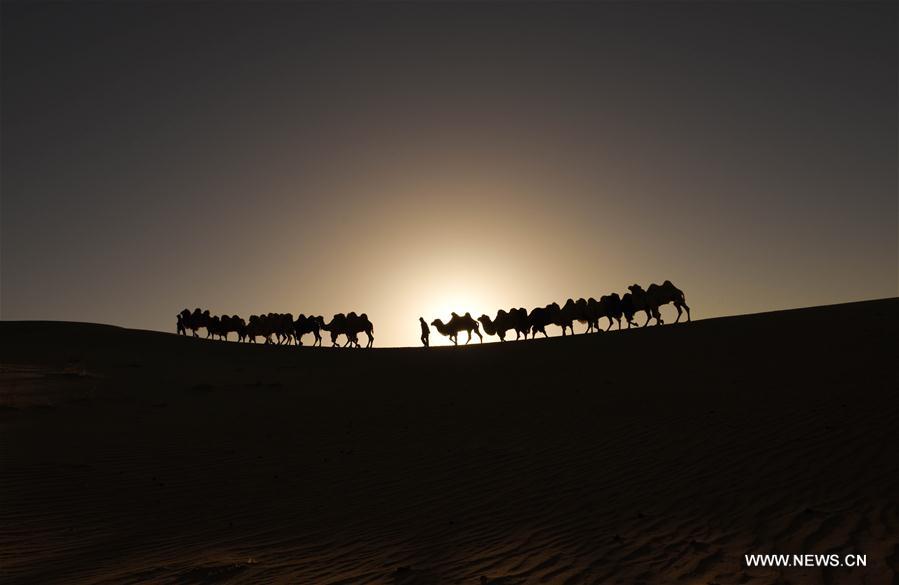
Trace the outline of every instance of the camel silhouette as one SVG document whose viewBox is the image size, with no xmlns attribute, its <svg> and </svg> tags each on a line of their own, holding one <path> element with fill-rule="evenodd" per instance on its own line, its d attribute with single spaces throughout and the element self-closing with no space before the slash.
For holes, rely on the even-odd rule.
<svg viewBox="0 0 899 585">
<path fill-rule="evenodd" d="M 210 315 L 208 310 L 202 311 L 198 307 L 192 312 L 185 308 L 179 315 L 181 324 L 184 327 L 186 335 L 186 330 L 190 330 L 193 337 L 198 337 L 198 329 L 207 327 Z"/>
<path fill-rule="evenodd" d="M 310 316 L 308 317 L 301 313 L 294 323 L 294 335 L 298 346 L 302 345 L 302 336 L 311 333 L 314 337 L 313 346 L 321 346 L 322 340 L 320 332 L 324 324 L 324 318 L 321 316 Z"/>
<path fill-rule="evenodd" d="M 506 332 L 510 329 L 514 328 L 510 314 L 500 308 L 495 318 L 491 320 L 489 316 L 485 314 L 481 315 L 477 320 L 482 324 L 484 332 L 488 335 L 497 335 L 503 343 L 505 340 Z"/>
<path fill-rule="evenodd" d="M 344 346 L 360 347 L 358 340 L 358 334 L 363 332 L 366 333 L 368 339 L 366 347 L 371 348 L 374 340 L 373 331 L 373 326 L 365 312 L 358 316 L 355 312 L 351 312 L 345 315 L 342 313 L 335 314 L 330 323 L 321 325 L 321 329 L 328 331 L 330 335 L 332 346 L 338 347 L 337 338 L 341 335 L 346 335 L 347 341 Z"/>
<path fill-rule="evenodd" d="M 528 317 L 528 311 L 524 308 L 516 308 L 512 307 L 509 312 L 510 317 L 513 327 L 516 332 L 516 340 L 519 340 L 522 335 L 526 340 L 530 329 L 530 325 Z"/>
<path fill-rule="evenodd" d="M 690 320 L 690 307 L 686 304 L 684 292 L 679 289 L 669 280 L 665 280 L 662 285 L 650 284 L 646 291 L 646 296 L 649 304 L 653 309 L 653 313 L 659 325 L 664 323 L 661 317 L 660 310 L 661 306 L 672 303 L 677 311 L 677 317 L 674 323 L 678 323 L 684 310 L 686 310 L 688 323 Z"/>
<path fill-rule="evenodd" d="M 647 326 L 652 319 L 657 317 L 654 308 L 651 304 L 650 300 L 647 295 L 645 290 L 638 284 L 634 284 L 627 287 L 631 295 L 631 300 L 635 312 L 643 311 L 646 316 L 646 321 L 644 322 L 643 327 Z"/>
<path fill-rule="evenodd" d="M 459 316 L 457 313 L 453 312 L 450 321 L 446 324 L 440 319 L 435 319 L 431 324 L 443 335 L 447 337 L 452 341 L 454 345 L 458 345 L 458 334 L 462 331 L 467 331 L 468 335 L 467 344 L 471 341 L 472 331 L 479 337 L 481 342 L 483 342 L 483 338 L 479 330 L 478 322 L 474 320 L 468 312 L 463 316 Z"/>
<path fill-rule="evenodd" d="M 537 333 L 543 333 L 545 337 L 549 337 L 545 329 L 546 325 L 555 324 L 559 320 L 557 316 L 560 311 L 558 303 L 553 303 L 544 307 L 538 307 L 529 312 L 528 319 L 531 330 L 532 339 L 536 338 Z"/>
</svg>

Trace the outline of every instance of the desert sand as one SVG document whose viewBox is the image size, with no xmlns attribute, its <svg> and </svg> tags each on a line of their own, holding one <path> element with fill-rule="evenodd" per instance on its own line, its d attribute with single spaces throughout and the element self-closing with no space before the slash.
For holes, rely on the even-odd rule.
<svg viewBox="0 0 899 585">
<path fill-rule="evenodd" d="M 561 338 L 454 348 L 345 349 L 252 346 L 90 324 L 47 322 L 0 322 L 0 465 L 0 580 L 4 583 L 451 583 L 792 584 L 899 583 L 899 298 Z M 742 562 L 745 553 L 866 553 L 866 568 L 749 568 Z"/>
</svg>

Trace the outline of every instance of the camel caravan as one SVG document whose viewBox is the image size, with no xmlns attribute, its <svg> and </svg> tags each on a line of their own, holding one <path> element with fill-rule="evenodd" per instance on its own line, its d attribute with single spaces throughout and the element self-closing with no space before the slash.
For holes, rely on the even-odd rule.
<svg viewBox="0 0 899 585">
<path fill-rule="evenodd" d="M 257 343 L 258 338 L 262 338 L 265 344 L 290 345 L 290 344 L 303 345 L 302 340 L 304 335 L 313 334 L 313 345 L 322 346 L 322 331 L 328 332 L 333 346 L 339 346 L 338 339 L 342 334 L 346 339 L 343 346 L 361 347 L 358 337 L 360 333 L 365 333 L 367 337 L 366 347 L 372 347 L 374 341 L 373 326 L 366 313 L 358 315 L 354 312 L 336 314 L 327 324 L 322 316 L 307 316 L 301 313 L 295 321 L 291 313 L 272 313 L 250 316 L 248 322 L 236 315 L 211 316 L 209 310 L 202 311 L 198 308 L 192 312 L 186 309 L 177 315 L 177 333 L 183 335 L 190 331 L 193 337 L 198 337 L 198 330 L 206 328 L 206 338 L 228 340 L 229 333 L 235 333 L 238 342 Z"/>
<path fill-rule="evenodd" d="M 634 319 L 641 312 L 645 314 L 644 328 L 654 319 L 657 326 L 664 323 L 660 310 L 663 305 L 672 304 L 677 311 L 677 324 L 686 310 L 686 320 L 690 321 L 690 309 L 681 290 L 667 280 L 662 285 L 650 284 L 646 290 L 636 284 L 628 286 L 628 291 L 622 295 L 615 293 L 595 298 L 573 300 L 569 298 L 563 306 L 554 303 L 528 311 L 524 308 L 500 309 L 492 320 L 487 314 L 474 319 L 469 312 L 462 315 L 452 312 L 450 320 L 435 319 L 429 324 L 457 346 L 459 333 L 467 333 L 466 345 L 475 334 L 483 343 L 482 329 L 488 335 L 497 337 L 504 342 L 508 333 L 514 331 L 516 340 L 549 336 L 545 327 L 552 325 L 560 327 L 563 335 L 574 334 L 574 322 L 586 325 L 585 333 L 601 332 L 601 320 L 607 319 L 605 331 L 610 330 L 616 323 L 620 331 L 623 317 L 628 328 L 641 326 Z M 303 345 L 302 338 L 310 334 L 314 337 L 313 346 L 322 346 L 322 331 L 329 332 L 332 347 L 341 347 L 338 337 L 345 336 L 343 347 L 362 347 L 358 336 L 364 332 L 368 340 L 365 347 L 372 348 L 374 340 L 373 326 L 365 312 L 358 315 L 354 312 L 335 314 L 327 324 L 322 316 L 308 316 L 301 314 L 295 319 L 290 313 L 272 313 L 250 316 L 248 322 L 236 315 L 212 316 L 209 310 L 202 311 L 198 308 L 193 311 L 186 309 L 177 315 L 177 334 L 197 336 L 200 329 L 206 329 L 206 338 L 228 340 L 229 334 L 234 333 L 238 342 L 257 343 L 260 337 L 265 344 L 284 345 Z M 422 330 L 422 343 L 428 347 L 430 331 L 425 320 L 419 317 Z"/>
<path fill-rule="evenodd" d="M 585 333 L 599 332 L 601 319 L 607 319 L 606 332 L 617 322 L 618 329 L 622 328 L 621 319 L 625 319 L 628 328 L 640 326 L 634 319 L 642 311 L 647 318 L 642 326 L 647 326 L 654 319 L 657 325 L 664 324 L 659 308 L 670 303 L 677 311 L 676 324 L 680 321 L 684 311 L 689 322 L 691 308 L 685 303 L 685 294 L 667 279 L 662 285 L 650 284 L 647 290 L 636 284 L 629 286 L 628 292 L 621 295 L 614 293 L 595 299 L 568 299 L 562 307 L 556 302 L 544 307 L 538 307 L 528 312 L 523 308 L 513 308 L 508 311 L 500 309 L 493 319 L 483 314 L 476 320 L 468 313 L 462 316 L 454 312 L 447 323 L 437 318 L 430 324 L 457 346 L 459 333 L 467 331 L 466 345 L 471 339 L 473 333 L 483 340 L 478 323 L 487 335 L 497 335 L 501 341 L 505 341 L 508 331 L 514 331 L 517 339 L 527 339 L 529 333 L 532 339 L 541 333 L 548 338 L 546 327 L 551 324 L 561 327 L 563 337 L 569 332 L 574 335 L 574 322 L 586 325 Z"/>
</svg>

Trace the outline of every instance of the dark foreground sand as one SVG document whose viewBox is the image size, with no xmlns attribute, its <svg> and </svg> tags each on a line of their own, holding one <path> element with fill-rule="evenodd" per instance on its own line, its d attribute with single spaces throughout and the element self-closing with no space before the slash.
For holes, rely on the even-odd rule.
<svg viewBox="0 0 899 585">
<path fill-rule="evenodd" d="M 479 583 L 482 575 L 491 583 L 751 583 L 899 584 L 899 300 L 893 299 L 544 341 L 462 348 L 346 350 L 249 346 L 88 324 L 0 323 L 3 371 L 0 399 L 0 579 L 4 583 L 272 582 L 293 583 Z M 744 553 L 866 553 L 865 569 L 746 568 Z"/>
</svg>

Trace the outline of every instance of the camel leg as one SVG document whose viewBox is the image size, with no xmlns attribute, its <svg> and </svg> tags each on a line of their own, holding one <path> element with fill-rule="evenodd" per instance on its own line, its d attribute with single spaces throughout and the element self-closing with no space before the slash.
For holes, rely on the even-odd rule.
<svg viewBox="0 0 899 585">
<path fill-rule="evenodd" d="M 481 344 L 482 342 L 483 344 L 483 337 L 477 328 L 476 330 L 475 328 L 475 332 L 478 336 Z"/>
<path fill-rule="evenodd" d="M 468 338 L 466 342 L 466 346 L 471 340 L 472 334 L 472 331 L 470 330 L 467 331 L 468 335 Z"/>
<path fill-rule="evenodd" d="M 368 333 L 367 333 L 368 339 L 367 348 L 371 348 L 373 345 L 374 336 Z"/>
<path fill-rule="evenodd" d="M 683 313 L 681 306 L 677 303 L 674 304 L 674 305 L 677 311 L 677 315 L 676 319 L 674 323 L 677 324 L 682 316 L 682 311 Z"/>
<path fill-rule="evenodd" d="M 690 309 L 688 305 L 685 304 L 687 303 L 683 303 L 683 306 L 687 313 L 687 321 L 689 322 L 691 319 L 690 313 Z"/>
</svg>

